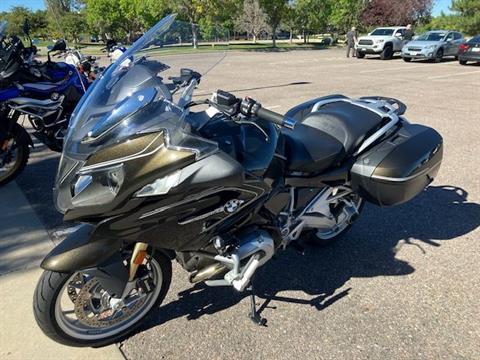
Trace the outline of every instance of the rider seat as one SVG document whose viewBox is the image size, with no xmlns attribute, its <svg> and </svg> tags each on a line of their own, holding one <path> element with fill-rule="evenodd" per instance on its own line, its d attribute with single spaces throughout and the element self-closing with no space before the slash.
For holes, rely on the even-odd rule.
<svg viewBox="0 0 480 360">
<path fill-rule="evenodd" d="M 346 158 L 352 155 L 355 151 L 366 138 L 376 131 L 383 121 L 381 116 L 366 108 L 346 102 L 337 102 L 323 105 L 320 110 L 309 113 L 297 124 L 294 130 L 282 130 L 286 143 L 285 151 L 288 160 L 287 169 L 292 172 L 319 173 L 330 167 L 338 165 Z"/>
</svg>

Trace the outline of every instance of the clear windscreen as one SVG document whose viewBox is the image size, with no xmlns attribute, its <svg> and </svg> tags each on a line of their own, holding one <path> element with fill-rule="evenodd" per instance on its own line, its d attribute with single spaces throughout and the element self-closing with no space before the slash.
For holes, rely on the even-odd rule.
<svg viewBox="0 0 480 360">
<path fill-rule="evenodd" d="M 89 89 L 78 105 L 72 117 L 64 145 L 64 155 L 77 160 L 83 160 L 99 149 L 138 133 L 165 130 L 170 146 L 189 148 L 199 155 L 212 150 L 212 143 L 193 138 L 190 126 L 185 119 L 189 109 L 184 106 L 192 100 L 193 91 L 203 79 L 196 80 L 188 86 L 182 85 L 181 74 L 185 74 L 185 69 L 189 69 L 203 76 L 225 56 L 222 51 L 203 53 L 199 50 L 193 50 L 191 42 L 192 28 L 190 24 L 174 20 L 174 16 L 170 15 L 163 19 L 136 42 L 118 59 L 104 73 Z"/>
<path fill-rule="evenodd" d="M 5 21 L 0 21 L 0 39 L 6 35 L 7 26 L 7 22 Z"/>
</svg>

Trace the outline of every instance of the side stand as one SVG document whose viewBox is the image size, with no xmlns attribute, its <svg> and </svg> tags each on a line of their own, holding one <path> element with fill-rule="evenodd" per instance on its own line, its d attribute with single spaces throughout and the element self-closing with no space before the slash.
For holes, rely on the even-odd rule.
<svg viewBox="0 0 480 360">
<path fill-rule="evenodd" d="M 254 290 L 253 283 L 248 287 L 248 289 L 246 290 L 250 291 L 250 305 L 251 305 L 249 317 L 255 323 L 260 326 L 266 326 L 267 320 L 268 319 L 263 318 L 257 310 L 256 305 L 256 298 Z"/>
</svg>

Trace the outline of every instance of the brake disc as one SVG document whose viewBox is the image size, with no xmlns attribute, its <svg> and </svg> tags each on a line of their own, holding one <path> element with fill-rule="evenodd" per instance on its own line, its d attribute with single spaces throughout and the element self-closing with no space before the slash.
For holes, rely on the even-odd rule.
<svg viewBox="0 0 480 360">
<path fill-rule="evenodd" d="M 74 302 L 74 309 L 77 319 L 82 323 L 91 327 L 97 328 L 108 327 L 118 324 L 128 318 L 138 310 L 142 306 L 145 301 L 145 297 L 137 300 L 130 306 L 124 306 L 119 309 L 112 309 L 109 302 L 110 298 L 105 291 L 101 292 L 101 286 L 96 278 L 92 278 L 84 284 L 76 296 Z M 101 304 L 97 309 L 92 302 L 94 294 L 100 294 L 100 298 L 96 298 Z"/>
</svg>

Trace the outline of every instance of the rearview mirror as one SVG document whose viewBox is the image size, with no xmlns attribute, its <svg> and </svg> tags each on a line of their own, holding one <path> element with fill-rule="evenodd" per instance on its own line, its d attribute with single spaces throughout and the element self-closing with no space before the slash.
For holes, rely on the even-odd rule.
<svg viewBox="0 0 480 360">
<path fill-rule="evenodd" d="M 22 29 L 25 35 L 28 36 L 29 36 L 30 24 L 28 19 L 26 18 L 25 18 Z"/>
<path fill-rule="evenodd" d="M 53 52 L 54 51 L 62 51 L 66 50 L 66 44 L 64 39 L 60 39 L 55 42 L 55 44 L 49 50 Z"/>
<path fill-rule="evenodd" d="M 402 37 L 402 34 L 400 33 L 395 33 L 395 35 L 393 36 L 400 38 Z"/>
</svg>

